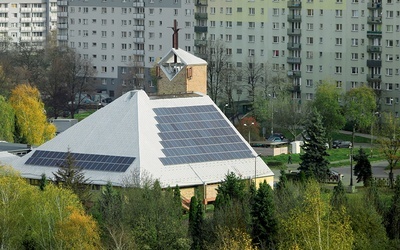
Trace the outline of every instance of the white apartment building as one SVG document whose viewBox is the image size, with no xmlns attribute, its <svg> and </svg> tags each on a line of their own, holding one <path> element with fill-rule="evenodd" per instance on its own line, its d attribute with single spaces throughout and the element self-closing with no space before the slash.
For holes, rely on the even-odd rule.
<svg viewBox="0 0 400 250">
<path fill-rule="evenodd" d="M 23 46 L 35 46 L 42 47 L 45 43 L 48 35 L 51 30 L 55 30 L 57 27 L 57 0 L 15 0 L 11 1 L 7 0 L 5 1 L 0 1 L 0 46 L 4 46 L 9 43 L 22 45 Z"/>
<path fill-rule="evenodd" d="M 59 43 L 76 49 L 83 58 L 90 60 L 97 73 L 96 77 L 98 90 L 107 93 L 113 98 L 133 88 L 143 88 L 149 92 L 155 92 L 155 86 L 151 76 L 151 70 L 156 62 L 172 48 L 172 39 L 174 18 L 178 21 L 179 35 L 179 46 L 189 51 L 193 51 L 193 35 L 194 5 L 189 1 L 183 2 L 179 0 L 172 1 L 136 0 L 120 0 L 116 1 L 106 0 L 65 0 L 58 1 L 59 11 L 59 28 L 58 35 Z"/>
</svg>

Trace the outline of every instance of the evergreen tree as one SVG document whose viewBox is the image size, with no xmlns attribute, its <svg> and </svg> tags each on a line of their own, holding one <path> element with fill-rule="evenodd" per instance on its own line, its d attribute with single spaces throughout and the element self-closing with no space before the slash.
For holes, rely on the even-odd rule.
<svg viewBox="0 0 400 250">
<path fill-rule="evenodd" d="M 357 163 L 354 168 L 354 173 L 357 177 L 357 182 L 359 182 L 363 181 L 364 185 L 365 186 L 369 186 L 370 182 L 372 178 L 372 171 L 370 162 L 366 153 L 362 148 L 360 148 L 358 153 L 359 154 L 354 156 L 354 160 L 358 162 Z"/>
<path fill-rule="evenodd" d="M 192 238 L 192 242 L 191 249 L 203 249 L 202 244 L 202 232 L 203 218 L 204 216 L 201 202 L 194 196 L 191 199 L 190 205 L 189 216 L 189 232 Z"/>
<path fill-rule="evenodd" d="M 90 189 L 90 183 L 88 178 L 85 178 L 84 173 L 82 168 L 76 166 L 75 161 L 72 154 L 68 148 L 67 156 L 65 160 L 59 167 L 56 173 L 53 173 L 55 180 L 55 184 L 68 189 L 72 190 L 79 198 L 83 204 L 89 201 L 91 196 Z"/>
<path fill-rule="evenodd" d="M 347 204 L 347 198 L 345 194 L 345 190 L 343 184 L 341 180 L 339 180 L 338 185 L 334 187 L 333 195 L 331 198 L 331 205 L 333 208 L 338 209 L 342 206 L 346 206 Z"/>
<path fill-rule="evenodd" d="M 314 108 L 310 115 L 310 116 L 305 125 L 305 132 L 303 132 L 303 138 L 305 138 L 304 144 L 301 146 L 305 153 L 299 156 L 301 160 L 299 170 L 305 173 L 306 176 L 309 177 L 313 176 L 317 181 L 321 182 L 325 181 L 328 175 L 328 169 L 329 161 L 325 158 L 330 155 L 326 151 L 326 147 L 325 130 L 322 124 L 322 119 L 320 115 L 315 108 Z"/>
<path fill-rule="evenodd" d="M 399 174 L 396 178 L 395 187 L 395 192 L 392 198 L 391 205 L 387 214 L 386 223 L 387 223 L 386 228 L 388 236 L 390 239 L 399 240 L 400 238 L 400 176 Z"/>
<path fill-rule="evenodd" d="M 232 172 L 227 175 L 225 180 L 218 186 L 217 191 L 217 196 L 215 202 L 215 207 L 216 209 L 224 206 L 231 203 L 231 201 L 242 201 L 245 197 L 245 188 L 246 186 L 243 180 L 239 177 L 235 175 L 236 174 Z"/>
<path fill-rule="evenodd" d="M 373 204 L 374 207 L 377 212 L 381 215 L 383 215 L 384 208 L 381 200 L 379 195 L 377 187 L 376 182 L 373 178 L 371 178 L 370 185 L 367 189 L 365 193 L 365 196 L 366 204 Z"/>
<path fill-rule="evenodd" d="M 39 189 L 42 191 L 44 191 L 46 186 L 48 183 L 48 181 L 46 175 L 43 173 L 41 176 L 41 178 L 39 184 Z"/>
<path fill-rule="evenodd" d="M 275 215 L 275 211 L 274 198 L 273 192 L 270 186 L 265 181 L 262 183 L 260 183 L 259 188 L 256 193 L 251 212 L 252 218 L 252 232 L 253 242 L 258 245 L 259 245 L 261 249 L 275 249 L 276 245 L 277 227 L 277 219 Z"/>
</svg>

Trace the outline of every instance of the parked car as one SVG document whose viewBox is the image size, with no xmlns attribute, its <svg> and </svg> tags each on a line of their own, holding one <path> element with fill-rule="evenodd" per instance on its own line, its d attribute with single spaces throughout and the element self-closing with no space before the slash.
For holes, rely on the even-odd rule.
<svg viewBox="0 0 400 250">
<path fill-rule="evenodd" d="M 350 148 L 352 147 L 352 143 L 350 141 L 334 140 L 332 144 L 332 148 Z"/>
<path fill-rule="evenodd" d="M 268 137 L 267 140 L 267 141 L 276 142 L 286 142 L 288 141 L 283 134 L 279 133 L 274 133 Z"/>
<path fill-rule="evenodd" d="M 342 176 L 344 175 L 334 170 L 329 170 L 329 173 L 328 174 L 330 179 L 333 179 L 338 181 L 343 179 L 344 176 Z"/>
</svg>

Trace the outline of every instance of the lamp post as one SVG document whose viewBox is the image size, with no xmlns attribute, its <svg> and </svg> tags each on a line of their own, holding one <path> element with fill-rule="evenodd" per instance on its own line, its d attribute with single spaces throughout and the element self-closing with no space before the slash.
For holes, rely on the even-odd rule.
<svg viewBox="0 0 400 250">
<path fill-rule="evenodd" d="M 224 106 L 224 113 L 226 117 L 226 109 L 229 105 L 227 102 Z"/>
<path fill-rule="evenodd" d="M 256 187 L 256 180 L 257 176 L 256 178 L 257 174 L 257 162 L 256 164 L 257 160 L 257 157 L 261 155 L 262 154 L 259 154 L 255 155 L 255 170 L 254 183 Z"/>
<path fill-rule="evenodd" d="M 248 127 L 248 142 L 250 145 L 250 138 L 251 140 L 250 134 L 251 130 L 250 132 L 250 127 L 255 124 L 254 123 L 253 121 L 250 125 L 245 124 L 247 123 L 243 124 L 245 127 Z"/>
</svg>

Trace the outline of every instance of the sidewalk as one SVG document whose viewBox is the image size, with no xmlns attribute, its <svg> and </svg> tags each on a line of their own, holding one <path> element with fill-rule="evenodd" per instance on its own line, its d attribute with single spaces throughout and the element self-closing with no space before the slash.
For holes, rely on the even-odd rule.
<svg viewBox="0 0 400 250">
<path fill-rule="evenodd" d="M 362 137 L 370 139 L 372 138 L 373 139 L 377 139 L 377 136 L 372 135 L 368 134 L 358 133 L 356 131 L 355 136 L 357 136 Z M 340 133 L 350 135 L 353 133 L 351 131 L 339 130 Z"/>
</svg>

